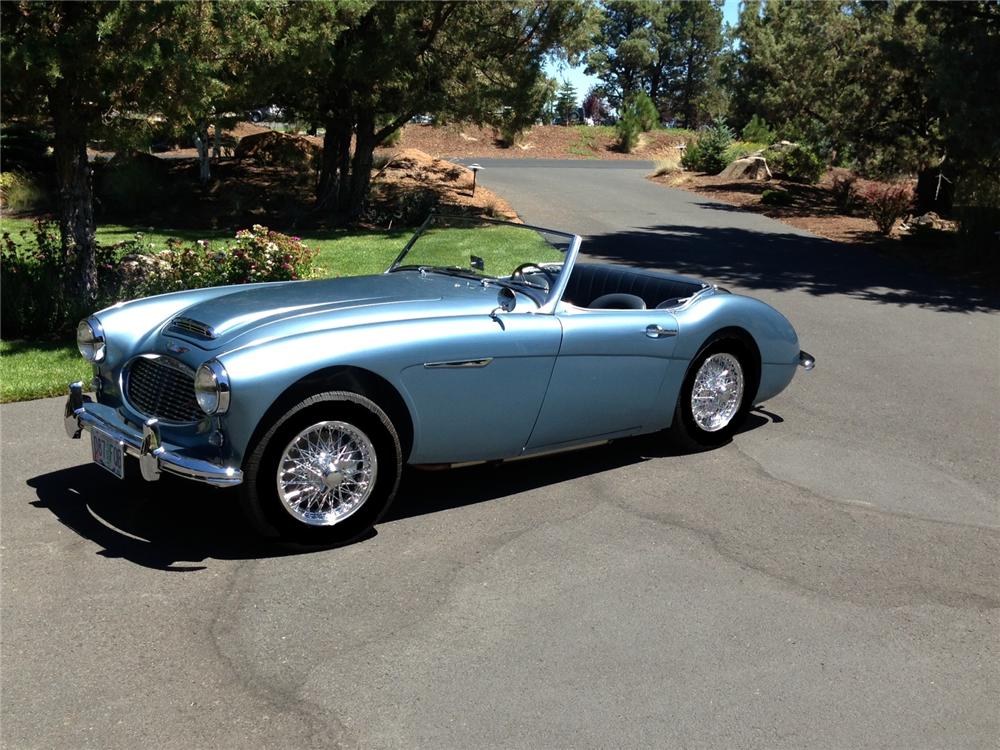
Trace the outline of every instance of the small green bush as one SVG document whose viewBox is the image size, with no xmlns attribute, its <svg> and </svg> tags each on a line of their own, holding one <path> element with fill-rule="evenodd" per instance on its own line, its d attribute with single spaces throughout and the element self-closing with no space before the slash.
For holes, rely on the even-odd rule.
<svg viewBox="0 0 1000 750">
<path fill-rule="evenodd" d="M 72 261 L 63 251 L 58 226 L 52 222 L 36 221 L 30 229 L 22 230 L 16 239 L 7 231 L 0 238 L 0 285 L 3 291 L 0 301 L 0 334 L 4 339 L 35 338 L 50 338 L 69 331 L 87 311 L 84 303 L 67 292 L 68 275 L 71 271 Z M 99 248 L 97 254 L 98 284 L 109 281 L 107 271 L 111 257 L 106 248 Z M 111 302 L 101 299 L 102 306 Z"/>
<path fill-rule="evenodd" d="M 104 213 L 119 216 L 134 216 L 148 211 L 150 207 L 167 204 L 173 200 L 173 188 L 168 177 L 169 164 L 154 156 L 136 153 L 124 156 L 117 156 L 99 169 L 95 182 L 96 194 L 99 209 Z"/>
<path fill-rule="evenodd" d="M 857 180 L 856 176 L 849 174 L 845 175 L 838 175 L 833 178 L 831 190 L 835 205 L 840 212 L 844 214 L 848 214 L 854 211 L 858 206 L 860 199 L 856 186 Z"/>
<path fill-rule="evenodd" d="M 641 133 L 641 126 L 637 115 L 630 110 L 626 110 L 616 124 L 616 128 L 618 136 L 618 148 L 625 153 L 631 153 L 637 144 Z"/>
<path fill-rule="evenodd" d="M 770 151 L 766 155 L 770 168 L 775 175 L 793 182 L 808 184 L 816 184 L 823 172 L 823 164 L 817 155 L 805 146 L 797 146 L 786 151 Z"/>
<path fill-rule="evenodd" d="M 754 113 L 751 119 L 743 129 L 741 135 L 744 141 L 767 144 L 775 143 L 776 137 L 775 132 L 769 128 L 765 120 Z"/>
<path fill-rule="evenodd" d="M 913 203 L 914 195 L 912 187 L 906 183 L 896 183 L 892 184 L 872 184 L 863 191 L 863 197 L 865 201 L 868 215 L 876 224 L 878 231 L 885 236 L 890 234 L 897 220 L 909 211 Z"/>
<path fill-rule="evenodd" d="M 401 143 L 404 128 L 400 127 L 391 133 L 381 142 L 380 146 L 387 148 L 393 148 L 397 146 Z"/>
<path fill-rule="evenodd" d="M 646 93 L 641 91 L 631 94 L 626 98 L 619 121 L 616 126 L 618 137 L 618 146 L 621 151 L 629 153 L 634 149 L 638 142 L 640 134 L 652 130 L 658 123 L 659 114 L 653 102 Z"/>
<path fill-rule="evenodd" d="M 645 92 L 641 91 L 633 94 L 626 100 L 626 109 L 630 109 L 635 113 L 637 120 L 642 132 L 647 132 L 654 129 L 657 125 L 659 120 L 659 113 L 651 98 Z"/>
<path fill-rule="evenodd" d="M 45 207 L 47 203 L 47 195 L 30 176 L 19 172 L 5 171 L 0 174 L 0 205 L 4 209 L 10 211 L 33 211 Z"/>
<path fill-rule="evenodd" d="M 962 240 L 961 244 L 965 253 L 977 258 L 979 263 L 992 263 L 995 268 L 1000 267 L 1000 185 L 992 166 L 985 163 L 963 175 L 956 190 L 955 213 Z"/>
<path fill-rule="evenodd" d="M 728 164 L 727 153 L 733 141 L 734 133 L 726 124 L 724 118 L 720 117 L 715 119 L 712 123 L 694 143 L 689 143 L 682 157 L 682 164 L 687 169 L 712 174 L 716 174 L 724 169 Z"/>
<path fill-rule="evenodd" d="M 50 145 L 50 138 L 42 132 L 20 123 L 12 123 L 0 126 L 0 163 L 5 171 L 13 171 L 37 175 L 48 172 L 51 168 Z"/>
<path fill-rule="evenodd" d="M 504 148 L 510 148 L 518 144 L 523 138 L 526 128 L 518 124 L 507 122 L 500 125 L 496 130 L 495 139 L 500 146 Z"/>
<path fill-rule="evenodd" d="M 793 196 L 789 191 L 778 189 L 765 189 L 761 196 L 761 203 L 773 206 L 789 206 L 793 201 Z"/>
</svg>

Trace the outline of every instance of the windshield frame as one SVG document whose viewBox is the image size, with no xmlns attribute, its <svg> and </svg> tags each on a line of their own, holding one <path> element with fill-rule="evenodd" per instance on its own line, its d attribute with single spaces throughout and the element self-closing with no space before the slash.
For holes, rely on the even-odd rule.
<svg viewBox="0 0 1000 750">
<path fill-rule="evenodd" d="M 579 235 L 529 224 L 480 217 L 442 214 L 431 214 L 417 229 L 389 267 L 384 273 L 387 274 L 402 270 L 416 270 L 400 265 L 411 248 L 425 231 L 433 226 L 436 221 L 464 221 L 502 226 L 506 226 L 537 231 L 567 239 L 569 243 L 566 250 L 561 269 L 544 300 L 537 309 L 536 313 L 553 313 L 567 286 L 570 274 L 577 258 L 582 239 Z M 492 283 L 512 283 L 518 286 L 515 282 L 507 282 L 505 277 L 481 276 L 480 280 L 485 284 Z M 427 267 L 430 272 L 436 270 L 446 272 L 450 269 L 438 269 Z"/>
</svg>

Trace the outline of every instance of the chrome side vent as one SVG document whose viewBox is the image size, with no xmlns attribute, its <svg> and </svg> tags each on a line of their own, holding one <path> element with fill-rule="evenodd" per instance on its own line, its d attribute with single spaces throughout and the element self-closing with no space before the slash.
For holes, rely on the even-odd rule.
<svg viewBox="0 0 1000 750">
<path fill-rule="evenodd" d="M 182 317 L 178 317 L 173 319 L 168 328 L 171 330 L 183 333 L 205 339 L 215 339 L 215 333 L 212 327 L 204 323 L 188 318 Z"/>
</svg>

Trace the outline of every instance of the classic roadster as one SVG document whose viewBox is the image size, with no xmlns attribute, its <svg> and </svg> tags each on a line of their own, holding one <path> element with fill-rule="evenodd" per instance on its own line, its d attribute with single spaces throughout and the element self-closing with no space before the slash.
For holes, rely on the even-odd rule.
<svg viewBox="0 0 1000 750">
<path fill-rule="evenodd" d="M 696 448 L 725 443 L 750 407 L 783 391 L 799 366 L 813 367 L 788 320 L 768 305 L 694 279 L 611 265 L 577 263 L 580 236 L 513 223 L 432 216 L 414 235 L 385 274 L 375 276 L 258 284 L 184 291 L 116 304 L 79 323 L 78 350 L 93 365 L 95 401 L 84 395 L 84 383 L 72 383 L 65 409 L 65 429 L 72 439 L 89 430 L 94 462 L 122 479 L 127 456 L 138 458 L 142 478 L 155 481 L 164 472 L 217 486 L 239 486 L 243 507 L 258 531 L 309 542 L 336 543 L 356 538 L 379 520 L 395 495 L 403 464 L 440 465 L 519 458 L 670 428 L 673 437 Z"/>
</svg>

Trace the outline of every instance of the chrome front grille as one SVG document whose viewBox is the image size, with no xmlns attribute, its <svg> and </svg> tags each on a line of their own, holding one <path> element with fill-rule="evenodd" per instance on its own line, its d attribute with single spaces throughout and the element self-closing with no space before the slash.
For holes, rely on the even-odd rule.
<svg viewBox="0 0 1000 750">
<path fill-rule="evenodd" d="M 154 417 L 165 422 L 182 423 L 196 422 L 205 415 L 196 402 L 194 390 L 194 372 L 184 364 L 169 357 L 146 354 L 135 359 L 126 367 L 124 381 L 125 397 L 131 406 L 146 417 Z"/>
<path fill-rule="evenodd" d="M 169 327 L 171 329 L 206 339 L 212 339 L 216 336 L 211 326 L 206 324 L 189 318 L 177 317 L 171 323 Z"/>
</svg>

